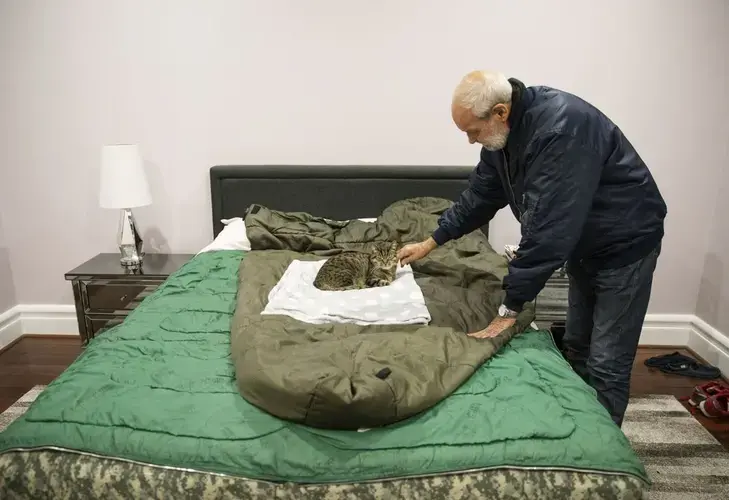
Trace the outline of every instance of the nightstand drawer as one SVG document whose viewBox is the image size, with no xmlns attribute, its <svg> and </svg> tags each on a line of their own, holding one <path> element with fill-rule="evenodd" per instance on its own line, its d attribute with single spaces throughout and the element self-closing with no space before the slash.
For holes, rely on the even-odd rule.
<svg viewBox="0 0 729 500">
<path fill-rule="evenodd" d="M 89 311 L 100 311 L 111 312 L 115 311 L 124 312 L 128 312 L 134 309 L 145 298 L 154 292 L 162 282 L 161 280 L 153 280 L 137 281 L 131 282 L 127 280 L 93 280 L 91 281 L 82 283 L 87 302 L 87 307 Z"/>
<path fill-rule="evenodd" d="M 539 324 L 548 325 L 554 321 L 565 321 L 568 306 L 569 284 L 569 278 L 561 272 L 557 272 L 548 280 L 544 288 L 538 295 L 535 301 L 535 321 Z"/>
<path fill-rule="evenodd" d="M 125 317 L 125 316 L 98 317 L 86 316 L 87 330 L 91 338 L 98 336 L 101 333 L 106 330 L 122 323 Z"/>
</svg>

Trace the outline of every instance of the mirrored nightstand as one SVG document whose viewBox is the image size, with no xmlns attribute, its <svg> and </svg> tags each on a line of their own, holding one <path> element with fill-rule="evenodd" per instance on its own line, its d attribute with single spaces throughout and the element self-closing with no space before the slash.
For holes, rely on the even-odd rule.
<svg viewBox="0 0 729 500">
<path fill-rule="evenodd" d="M 121 266 L 119 253 L 101 253 L 65 274 L 65 279 L 72 282 L 79 331 L 84 345 L 105 330 L 123 322 L 127 315 L 136 307 L 173 273 L 192 258 L 193 254 L 147 254 L 140 269 L 129 269 Z"/>
</svg>

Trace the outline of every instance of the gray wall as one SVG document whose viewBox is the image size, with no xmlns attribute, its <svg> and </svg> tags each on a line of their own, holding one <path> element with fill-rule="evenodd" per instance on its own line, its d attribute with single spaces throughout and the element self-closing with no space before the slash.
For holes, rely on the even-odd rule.
<svg viewBox="0 0 729 500">
<path fill-rule="evenodd" d="M 216 163 L 375 164 L 477 164 L 479 150 L 451 123 L 450 93 L 463 74 L 477 67 L 496 68 L 529 84 L 548 84 L 579 94 L 599 107 L 618 123 L 650 166 L 670 206 L 667 233 L 649 313 L 694 314 L 707 250 L 720 172 L 727 167 L 726 135 L 729 81 L 726 70 L 727 2 L 722 0 L 648 0 L 517 2 L 424 2 L 413 0 L 360 2 L 271 0 L 263 3 L 241 0 L 154 2 L 135 0 L 121 2 L 27 0 L 0 3 L 0 163 L 8 178 L 0 187 L 0 206 L 16 284 L 16 297 L 21 304 L 73 304 L 72 293 L 62 274 L 100 251 L 115 251 L 117 213 L 98 208 L 98 172 L 101 146 L 106 143 L 138 142 L 148 162 L 154 205 L 136 212 L 143 232 L 155 235 L 151 245 L 180 252 L 196 252 L 211 240 L 207 168 Z M 494 246 L 518 242 L 519 228 L 508 211 L 502 211 L 492 225 Z"/>
<path fill-rule="evenodd" d="M 714 215 L 708 218 L 712 225 L 709 237 L 708 249 L 703 260 L 704 266 L 697 303 L 696 314 L 705 321 L 725 334 L 729 335 L 729 165 L 722 173 L 722 178 L 714 210 L 709 213 Z"/>
<path fill-rule="evenodd" d="M 5 240 L 3 227 L 2 214 L 0 214 L 0 314 L 13 307 L 16 303 L 15 291 L 9 253 Z M 0 181 L 2 180 L 2 176 L 0 176 Z"/>
</svg>

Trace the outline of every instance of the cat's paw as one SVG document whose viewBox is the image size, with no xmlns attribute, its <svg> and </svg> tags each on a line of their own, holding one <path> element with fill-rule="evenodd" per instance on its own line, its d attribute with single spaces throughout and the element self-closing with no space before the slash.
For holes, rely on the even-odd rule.
<svg viewBox="0 0 729 500">
<path fill-rule="evenodd" d="M 382 287 L 390 285 L 390 281 L 383 279 L 378 279 L 380 280 L 375 280 L 375 286 L 378 287 Z"/>
</svg>

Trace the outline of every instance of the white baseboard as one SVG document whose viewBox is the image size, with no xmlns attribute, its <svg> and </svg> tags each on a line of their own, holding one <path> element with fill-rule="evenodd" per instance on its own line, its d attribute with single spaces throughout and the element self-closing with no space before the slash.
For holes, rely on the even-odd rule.
<svg viewBox="0 0 729 500">
<path fill-rule="evenodd" d="M 79 333 L 74 305 L 58 305 L 32 304 L 30 305 L 17 305 L 4 313 L 0 313 L 0 349 L 25 334 L 48 334 L 71 335 Z"/>
<path fill-rule="evenodd" d="M 729 379 L 729 336 L 719 331 L 700 318 L 696 317 L 694 323 L 693 321 L 691 334 L 687 346 L 698 355 L 711 364 L 719 369 L 725 378 Z"/>
<path fill-rule="evenodd" d="M 57 305 L 31 304 L 29 305 L 20 305 L 16 306 L 20 315 L 23 334 L 59 334 L 63 335 L 74 334 L 79 334 L 75 305 Z"/>
<path fill-rule="evenodd" d="M 640 345 L 665 345 L 688 346 L 693 322 L 697 318 L 693 315 L 648 314 L 645 318 L 639 342 Z"/>
<path fill-rule="evenodd" d="M 20 320 L 20 316 L 14 307 L 0 314 L 0 349 L 10 344 L 23 334 Z"/>
<path fill-rule="evenodd" d="M 709 363 L 719 368 L 725 376 L 729 378 L 729 337 L 696 316 L 691 314 L 674 315 L 670 314 L 650 314 L 646 316 L 640 341 L 641 345 L 687 346 Z M 79 334 L 74 305 L 34 305 L 18 305 L 4 313 L 0 313 L 0 347 L 5 346 L 24 334 Z"/>
</svg>

